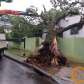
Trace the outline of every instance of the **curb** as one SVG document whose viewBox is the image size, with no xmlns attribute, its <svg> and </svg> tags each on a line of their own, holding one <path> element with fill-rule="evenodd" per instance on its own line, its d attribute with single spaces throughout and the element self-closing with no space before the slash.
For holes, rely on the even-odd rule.
<svg viewBox="0 0 84 84">
<path fill-rule="evenodd" d="M 54 76 L 53 76 L 50 74 L 41 69 L 34 65 L 27 63 L 24 62 L 15 58 L 5 54 L 4 57 L 5 57 L 18 63 L 24 66 L 32 69 L 38 73 L 38 74 L 43 75 L 48 78 L 57 83 L 60 84 L 58 80 L 59 79 L 55 77 L 54 79 Z"/>
<path fill-rule="evenodd" d="M 5 57 L 14 61 L 24 66 L 32 69 L 36 72 L 41 75 L 43 75 L 48 78 L 52 80 L 54 82 L 58 84 L 75 84 L 71 82 L 73 81 L 69 80 L 68 80 L 64 78 L 60 78 L 56 76 L 54 76 L 50 74 L 36 66 L 28 63 L 26 63 L 23 61 L 21 60 L 23 59 L 18 59 L 14 57 L 10 56 L 12 54 L 7 54 L 5 53 L 4 57 Z"/>
</svg>

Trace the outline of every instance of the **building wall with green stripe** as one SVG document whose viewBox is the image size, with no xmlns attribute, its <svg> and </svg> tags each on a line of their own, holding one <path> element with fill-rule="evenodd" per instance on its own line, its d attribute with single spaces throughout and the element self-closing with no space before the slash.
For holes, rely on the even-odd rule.
<svg viewBox="0 0 84 84">
<path fill-rule="evenodd" d="M 40 37 L 33 37 L 31 38 L 26 38 L 25 41 L 25 50 L 32 51 L 33 51 L 41 44 L 42 40 Z M 21 44 L 13 42 L 9 42 L 8 46 L 10 47 L 8 48 L 15 48 L 20 49 L 24 49 L 24 42 L 21 42 Z"/>
<path fill-rule="evenodd" d="M 84 65 L 84 38 L 80 37 L 82 38 L 76 37 L 78 38 L 74 37 L 72 38 L 60 38 L 58 41 L 59 48 L 60 48 L 62 52 L 68 59 L 68 60 L 78 63 L 83 63 Z"/>
<path fill-rule="evenodd" d="M 25 50 L 34 51 L 41 43 L 42 39 L 39 37 L 34 37 L 30 38 L 26 38 L 25 45 Z M 22 42 L 21 47 L 23 50 L 24 46 L 24 43 Z"/>
</svg>

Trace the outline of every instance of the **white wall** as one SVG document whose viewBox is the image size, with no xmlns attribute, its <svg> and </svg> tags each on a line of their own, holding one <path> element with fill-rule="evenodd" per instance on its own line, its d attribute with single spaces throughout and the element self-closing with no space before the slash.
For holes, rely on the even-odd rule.
<svg viewBox="0 0 84 84">
<path fill-rule="evenodd" d="M 81 16 L 80 15 L 77 15 L 73 16 L 68 16 L 64 19 L 62 19 L 59 23 L 60 26 L 64 28 L 68 26 L 79 22 L 81 18 Z M 72 35 L 70 34 L 70 30 L 64 32 L 63 35 L 64 38 L 75 37 L 84 37 L 84 25 L 83 28 L 79 30 L 79 33 L 74 35 Z"/>
</svg>

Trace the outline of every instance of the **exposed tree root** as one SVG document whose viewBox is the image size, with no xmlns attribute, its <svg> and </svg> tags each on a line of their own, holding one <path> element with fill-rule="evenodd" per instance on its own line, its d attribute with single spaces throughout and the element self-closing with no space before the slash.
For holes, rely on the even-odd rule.
<svg viewBox="0 0 84 84">
<path fill-rule="evenodd" d="M 60 65 L 60 66 L 62 65 L 66 65 L 67 61 L 67 60 L 58 49 L 59 54 L 54 53 L 56 54 L 53 53 L 55 52 L 51 52 L 49 43 L 48 42 L 44 42 L 43 44 L 42 42 L 43 47 L 39 49 L 38 50 L 37 52 L 39 53 L 35 55 L 32 55 L 26 59 L 26 62 L 33 63 L 35 63 L 43 65 L 48 66 L 52 65 L 52 60 L 54 64 L 56 65 Z"/>
</svg>

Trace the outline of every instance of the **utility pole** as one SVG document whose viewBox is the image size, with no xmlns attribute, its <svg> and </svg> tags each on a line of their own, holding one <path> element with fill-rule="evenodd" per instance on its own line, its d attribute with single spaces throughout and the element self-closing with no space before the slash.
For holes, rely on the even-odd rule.
<svg viewBox="0 0 84 84">
<path fill-rule="evenodd" d="M 26 38 L 24 37 L 23 41 L 24 39 L 24 51 L 23 55 L 24 57 L 26 55 L 25 51 L 26 45 Z"/>
<path fill-rule="evenodd" d="M 1 6 L 1 0 L 0 2 L 0 8 Z"/>
</svg>

